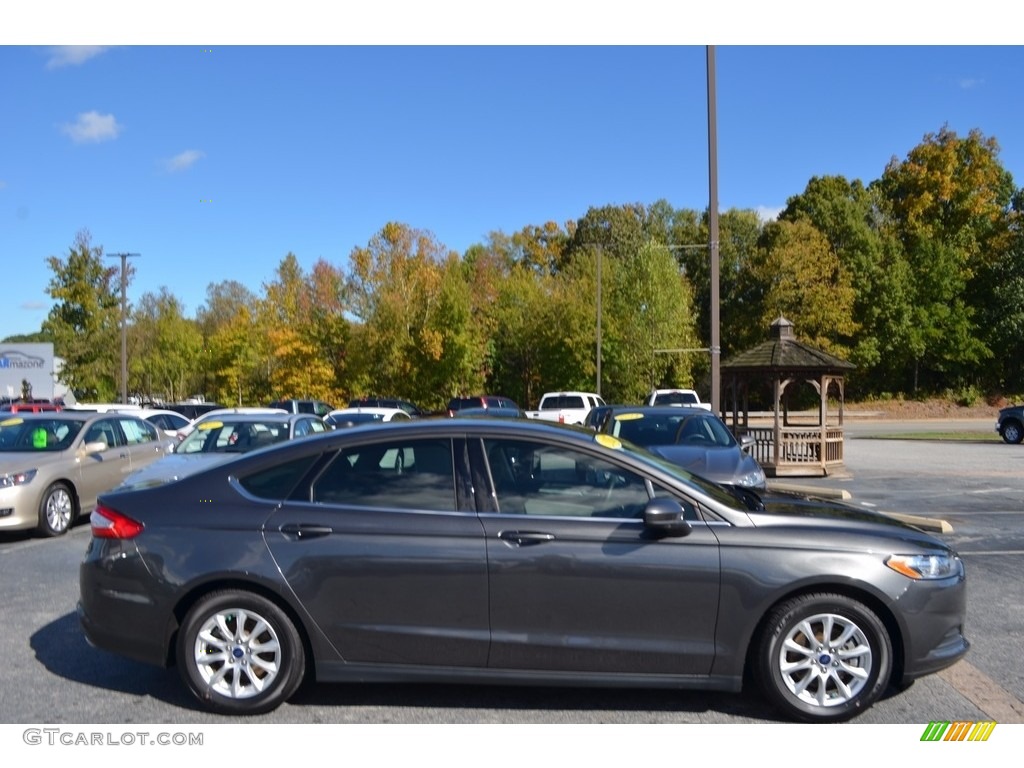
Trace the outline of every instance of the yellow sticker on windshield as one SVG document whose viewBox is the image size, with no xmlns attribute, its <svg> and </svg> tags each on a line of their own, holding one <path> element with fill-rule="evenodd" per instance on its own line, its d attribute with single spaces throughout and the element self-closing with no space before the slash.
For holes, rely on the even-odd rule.
<svg viewBox="0 0 1024 768">
<path fill-rule="evenodd" d="M 636 420 L 644 418 L 644 413 L 630 412 L 632 413 L 613 414 L 613 418 L 618 421 L 623 421 Z"/>
<path fill-rule="evenodd" d="M 209 421 L 205 422 L 202 422 L 197 425 L 195 429 L 202 430 L 208 430 L 217 429 L 223 427 L 223 422 L 219 421 Z"/>
<path fill-rule="evenodd" d="M 608 448 L 617 450 L 622 448 L 622 443 L 616 438 L 604 433 L 600 433 L 595 436 L 595 441 L 601 445 Z"/>
<path fill-rule="evenodd" d="M 10 418 L 0 422 L 0 427 L 4 427 L 11 426 L 23 423 L 23 418 Z"/>
</svg>

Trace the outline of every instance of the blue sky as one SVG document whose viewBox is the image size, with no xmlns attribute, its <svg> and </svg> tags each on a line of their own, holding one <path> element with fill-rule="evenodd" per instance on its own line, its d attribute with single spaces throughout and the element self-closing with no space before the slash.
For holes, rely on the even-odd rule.
<svg viewBox="0 0 1024 768">
<path fill-rule="evenodd" d="M 106 36 L 95 18 L 82 36 L 59 28 L 51 37 L 43 25 L 23 39 L 0 36 L 0 257 L 6 274 L 0 304 L 0 336 L 37 331 L 50 308 L 48 255 L 65 257 L 78 231 L 86 228 L 105 253 L 138 252 L 129 302 L 166 285 L 193 317 L 211 283 L 237 279 L 259 294 L 289 251 L 307 271 L 320 257 L 346 268 L 349 254 L 392 220 L 431 231 L 447 248 L 460 252 L 496 231 L 513 232 L 525 226 L 579 218 L 592 206 L 666 200 L 675 207 L 704 210 L 708 204 L 706 47 L 681 37 L 682 45 L 452 46 L 387 45 L 274 44 L 274 29 L 241 40 L 214 25 L 208 36 L 230 43 L 194 42 L 197 34 L 131 40 L 130 32 Z M 962 136 L 975 127 L 1000 142 L 1002 164 L 1024 185 L 1024 138 L 1020 86 L 1024 79 L 1024 47 L 755 45 L 754 33 L 738 44 L 716 45 L 719 176 L 719 207 L 777 211 L 814 176 L 838 174 L 868 182 L 945 124 Z M 117 42 L 109 47 L 54 48 L 46 41 Z"/>
</svg>

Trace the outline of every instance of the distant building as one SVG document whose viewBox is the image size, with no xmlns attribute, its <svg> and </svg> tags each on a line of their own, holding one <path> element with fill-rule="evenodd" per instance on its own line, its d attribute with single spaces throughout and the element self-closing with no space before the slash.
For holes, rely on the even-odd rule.
<svg viewBox="0 0 1024 768">
<path fill-rule="evenodd" d="M 27 381 L 31 388 L 32 397 L 40 399 L 52 400 L 67 394 L 67 387 L 57 380 L 62 362 L 54 357 L 54 348 L 52 343 L 0 343 L 0 398 L 15 399 L 22 397 L 23 383 Z"/>
</svg>

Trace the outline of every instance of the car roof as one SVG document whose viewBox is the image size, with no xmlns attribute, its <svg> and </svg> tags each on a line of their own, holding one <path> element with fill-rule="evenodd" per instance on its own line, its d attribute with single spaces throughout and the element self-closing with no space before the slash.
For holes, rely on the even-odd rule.
<svg viewBox="0 0 1024 768">
<path fill-rule="evenodd" d="M 606 408 L 613 416 L 619 413 L 639 413 L 653 415 L 673 415 L 677 416 L 681 413 L 689 413 L 695 415 L 712 416 L 717 418 L 717 415 L 705 409 L 700 408 L 695 405 L 633 405 L 629 406 L 613 405 Z"/>
<path fill-rule="evenodd" d="M 399 414 L 408 415 L 407 411 L 403 409 L 395 407 L 367 406 L 361 406 L 357 407 L 352 407 L 336 409 L 327 414 L 326 417 L 340 416 L 363 413 L 366 414 L 373 414 L 385 416 Z"/>
<path fill-rule="evenodd" d="M 259 410 L 226 411 L 222 412 L 218 411 L 205 414 L 193 422 L 194 426 L 210 421 L 217 421 L 229 423 L 260 421 L 267 422 L 287 422 L 302 419 L 309 419 L 318 420 L 315 414 L 305 413 L 293 413 L 276 410 L 263 409 Z"/>
<path fill-rule="evenodd" d="M 60 410 L 58 411 L 30 412 L 14 412 L 0 416 L 0 421 L 11 423 L 12 420 L 37 421 L 78 421 L 86 423 L 104 418 L 123 417 L 132 417 L 142 420 L 135 412 L 99 412 L 83 410 L 78 411 L 72 410 Z"/>
</svg>

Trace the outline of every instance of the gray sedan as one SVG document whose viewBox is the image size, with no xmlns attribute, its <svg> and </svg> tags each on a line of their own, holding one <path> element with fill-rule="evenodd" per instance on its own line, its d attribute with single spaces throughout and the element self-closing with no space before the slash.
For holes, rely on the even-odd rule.
<svg viewBox="0 0 1024 768">
<path fill-rule="evenodd" d="M 965 654 L 966 575 L 960 557 L 940 540 L 878 513 L 836 503 L 770 498 L 713 484 L 608 435 L 528 419 L 424 419 L 354 427 L 273 446 L 158 487 L 104 493 L 92 519 L 93 537 L 81 566 L 79 615 L 88 640 L 102 648 L 159 666 L 174 661 L 197 704 L 229 715 L 265 712 L 288 700 L 305 680 L 371 682 L 414 681 L 668 687 L 740 692 L 749 676 L 789 718 L 826 723 L 855 717 L 889 688 L 952 665 Z"/>
</svg>

